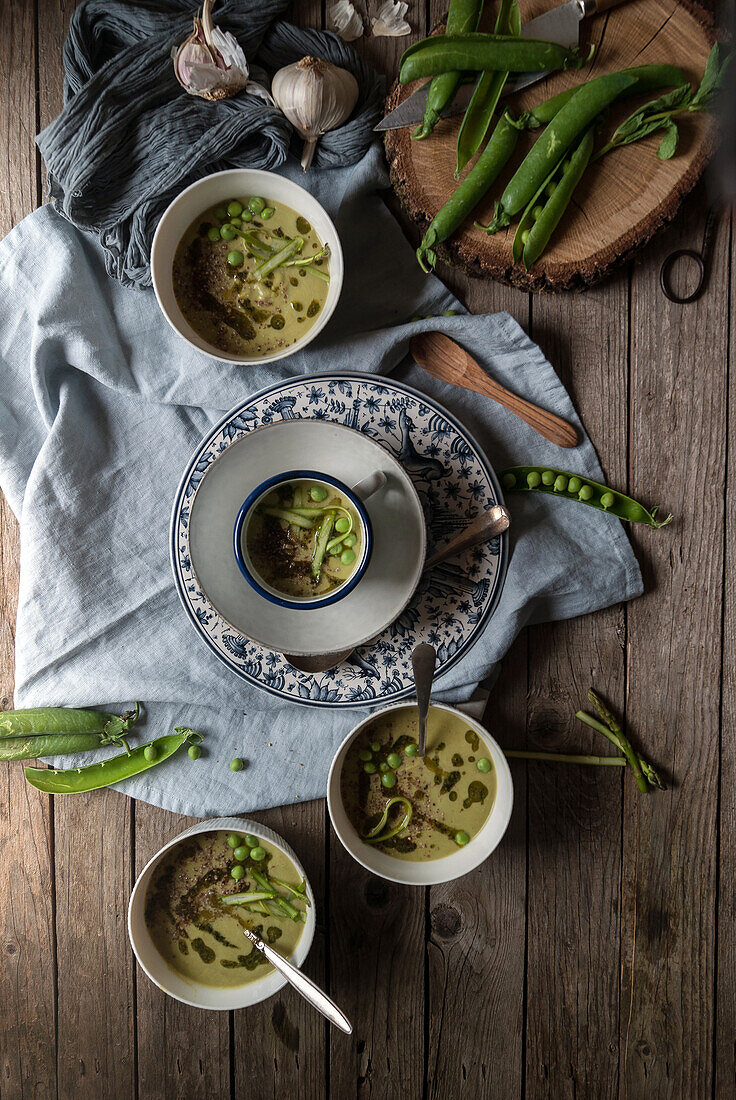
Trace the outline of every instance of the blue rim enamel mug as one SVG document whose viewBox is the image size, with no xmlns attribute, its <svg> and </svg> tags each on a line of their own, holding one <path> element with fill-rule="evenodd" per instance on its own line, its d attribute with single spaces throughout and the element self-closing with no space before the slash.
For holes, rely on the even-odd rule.
<svg viewBox="0 0 736 1100">
<path fill-rule="evenodd" d="M 233 531 L 233 548 L 239 570 L 251 587 L 267 600 L 282 607 L 300 610 L 314 609 L 334 604 L 350 593 L 361 580 L 369 564 L 373 547 L 373 533 L 370 518 L 363 503 L 386 483 L 386 475 L 381 471 L 375 471 L 351 488 L 333 476 L 312 470 L 289 470 L 266 479 L 253 489 L 239 509 Z M 258 573 L 250 559 L 247 546 L 246 534 L 249 520 L 260 501 L 280 485 L 295 480 L 311 480 L 328 484 L 339 491 L 348 500 L 358 516 L 361 526 L 361 557 L 347 580 L 336 590 L 324 595 L 291 597 L 269 585 Z"/>
</svg>

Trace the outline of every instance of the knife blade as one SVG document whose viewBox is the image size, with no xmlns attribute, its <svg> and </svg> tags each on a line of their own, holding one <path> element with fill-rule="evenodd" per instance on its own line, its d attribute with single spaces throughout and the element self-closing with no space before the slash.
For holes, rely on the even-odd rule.
<svg viewBox="0 0 736 1100">
<path fill-rule="evenodd" d="M 577 46 L 579 38 L 579 25 L 586 13 L 585 0 L 569 0 L 563 4 L 548 11 L 523 25 L 521 31 L 522 36 L 552 41 L 566 47 Z M 423 119 L 431 81 L 428 81 L 387 115 L 374 127 L 375 131 L 391 130 L 417 124 Z M 463 113 L 469 102 L 475 86 L 475 82 L 461 85 L 452 102 L 442 113 L 442 117 L 449 117 Z M 503 96 L 509 95 L 544 78 L 548 72 L 520 73 L 508 81 L 504 89 Z"/>
</svg>

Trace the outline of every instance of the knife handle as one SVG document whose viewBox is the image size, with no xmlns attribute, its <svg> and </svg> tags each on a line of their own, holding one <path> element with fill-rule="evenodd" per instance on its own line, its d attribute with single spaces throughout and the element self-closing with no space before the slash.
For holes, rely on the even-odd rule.
<svg viewBox="0 0 736 1100">
<path fill-rule="evenodd" d="M 627 2 L 627 0 L 581 0 L 581 4 L 584 17 L 603 12 L 618 6 L 623 3 Z"/>
</svg>

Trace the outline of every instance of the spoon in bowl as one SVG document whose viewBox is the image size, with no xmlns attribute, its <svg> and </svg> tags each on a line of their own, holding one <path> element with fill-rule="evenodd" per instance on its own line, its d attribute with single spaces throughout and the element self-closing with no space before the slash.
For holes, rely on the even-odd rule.
<svg viewBox="0 0 736 1100">
<path fill-rule="evenodd" d="M 351 1023 L 334 1002 L 309 978 L 305 974 L 266 943 L 254 932 L 247 927 L 243 927 L 244 935 L 265 957 L 270 964 L 296 989 L 298 993 L 315 1008 L 331 1023 L 347 1034 L 351 1034 L 353 1029 Z"/>
<path fill-rule="evenodd" d="M 419 740 L 418 755 L 423 758 L 426 753 L 426 725 L 437 655 L 433 646 L 427 643 L 423 643 L 415 646 L 411 657 L 415 683 L 417 699 L 419 728 Z"/>
</svg>

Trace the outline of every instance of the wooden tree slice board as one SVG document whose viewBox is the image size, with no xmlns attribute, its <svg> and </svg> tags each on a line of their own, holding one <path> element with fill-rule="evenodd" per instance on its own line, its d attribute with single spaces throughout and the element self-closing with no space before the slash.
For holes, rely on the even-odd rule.
<svg viewBox="0 0 736 1100">
<path fill-rule="evenodd" d="M 674 158 L 660 162 L 655 152 L 664 132 L 615 150 L 588 168 L 545 253 L 528 271 L 512 261 L 511 249 L 515 224 L 491 237 L 473 226 L 474 219 L 486 225 L 506 183 L 538 134 L 521 136 L 514 156 L 487 195 L 451 239 L 437 250 L 441 258 L 475 277 L 489 277 L 530 290 L 584 289 L 604 277 L 614 266 L 626 260 L 671 219 L 704 170 L 714 139 L 714 120 L 704 113 L 692 113 L 679 119 L 680 141 Z M 694 86 L 698 84 L 714 39 L 711 16 L 696 4 L 665 0 L 632 0 L 581 23 L 581 42 L 593 42 L 597 47 L 592 61 L 580 71 L 556 74 L 503 101 L 517 113 L 582 80 L 633 65 L 664 62 L 680 66 Z M 412 127 L 386 132 L 385 144 L 392 182 L 405 210 L 423 232 L 454 189 L 456 140 L 462 118 L 442 119 L 429 139 L 411 140 Z M 605 137 L 636 107 L 659 93 L 650 92 L 615 107 L 603 131 Z M 519 0 L 525 22 L 553 6 L 555 0 Z M 420 81 L 404 86 L 394 84 L 386 108 L 393 109 L 424 82 Z M 496 5 L 488 3 L 483 29 L 491 29 Z"/>
</svg>

